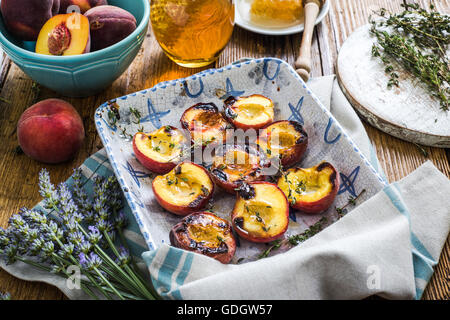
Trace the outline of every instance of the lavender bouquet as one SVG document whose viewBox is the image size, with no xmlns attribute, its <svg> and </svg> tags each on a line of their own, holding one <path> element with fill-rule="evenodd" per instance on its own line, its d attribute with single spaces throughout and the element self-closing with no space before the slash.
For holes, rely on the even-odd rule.
<svg viewBox="0 0 450 320">
<path fill-rule="evenodd" d="M 115 177 L 104 178 L 98 177 L 94 178 L 94 195 L 91 200 L 86 192 L 82 180 L 81 170 L 76 169 L 72 178 L 74 182 L 71 190 L 65 182 L 56 187 L 50 181 L 49 173 L 45 169 L 40 172 L 39 179 L 40 193 L 44 199 L 46 214 L 38 210 L 21 209 L 19 213 L 11 217 L 7 230 L 0 228 L 0 259 L 4 259 L 9 264 L 21 261 L 43 270 L 54 273 L 67 279 L 73 279 L 75 270 L 80 274 L 79 287 L 94 299 L 116 299 L 127 300 L 158 299 L 158 296 L 149 282 L 144 280 L 130 254 L 123 233 L 127 223 L 125 216 L 121 211 L 123 207 L 123 196 L 118 183 Z"/>
</svg>

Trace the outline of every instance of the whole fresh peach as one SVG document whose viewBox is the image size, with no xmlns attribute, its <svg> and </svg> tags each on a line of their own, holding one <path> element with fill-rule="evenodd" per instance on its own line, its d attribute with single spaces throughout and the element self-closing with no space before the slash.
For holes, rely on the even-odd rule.
<svg viewBox="0 0 450 320">
<path fill-rule="evenodd" d="M 51 17 L 59 12 L 60 4 L 60 0 L 1 0 L 1 12 L 7 29 L 11 34 L 20 39 L 26 41 L 36 41 L 37 38 L 42 27 Z"/>
<path fill-rule="evenodd" d="M 108 5 L 107 0 L 60 0 L 60 14 L 64 14 L 69 13 L 68 8 L 72 6 L 78 6 L 80 10 L 81 13 L 84 13 L 90 9 L 97 6 L 104 5 Z"/>
<path fill-rule="evenodd" d="M 24 153 L 34 159 L 44 163 L 55 164 L 63 162 L 73 158 L 80 148 L 83 142 L 85 136 L 85 132 L 82 120 L 80 116 L 72 105 L 62 100 L 56 99 L 49 99 L 40 102 L 30 107 L 22 114 L 17 127 L 18 142 Z"/>
</svg>

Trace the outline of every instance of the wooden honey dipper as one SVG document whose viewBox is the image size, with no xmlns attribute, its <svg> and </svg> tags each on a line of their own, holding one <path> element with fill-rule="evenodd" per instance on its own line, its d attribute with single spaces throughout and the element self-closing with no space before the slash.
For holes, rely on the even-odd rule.
<svg viewBox="0 0 450 320">
<path fill-rule="evenodd" d="M 305 82 L 309 80 L 311 69 L 311 51 L 312 39 L 315 26 L 316 20 L 319 14 L 320 8 L 324 5 L 325 0 L 303 0 L 304 10 L 304 28 L 302 40 L 299 55 L 295 63 L 296 72 L 300 75 Z"/>
</svg>

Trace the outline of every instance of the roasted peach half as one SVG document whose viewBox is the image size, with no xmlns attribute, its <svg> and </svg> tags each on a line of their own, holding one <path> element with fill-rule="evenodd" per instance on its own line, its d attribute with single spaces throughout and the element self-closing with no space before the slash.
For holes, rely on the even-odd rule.
<svg viewBox="0 0 450 320">
<path fill-rule="evenodd" d="M 264 175 L 262 174 L 265 158 L 264 156 L 256 150 L 248 146 L 236 145 L 224 145 L 223 150 L 219 150 L 218 155 L 215 156 L 211 168 L 211 174 L 214 182 L 226 191 L 230 193 L 235 194 L 238 187 L 244 182 L 251 182 L 264 180 Z"/>
<path fill-rule="evenodd" d="M 214 185 L 206 169 L 199 165 L 186 162 L 179 164 L 167 174 L 158 176 L 153 180 L 152 187 L 156 199 L 161 206 L 168 211 L 175 214 L 184 216 L 200 210 L 205 207 L 212 196 L 214 191 Z"/>
<path fill-rule="evenodd" d="M 237 98 L 233 97 L 229 97 L 225 102 L 225 114 L 229 120 L 231 122 L 238 128 L 245 130 L 250 129 L 258 130 L 273 122 L 274 118 L 274 105 L 271 99 L 261 95 L 256 94 L 246 97 L 241 97 Z"/>
<path fill-rule="evenodd" d="M 40 32 L 36 44 L 36 53 L 48 55 L 64 56 L 77 55 L 90 52 L 90 30 L 89 21 L 85 16 L 78 13 L 71 13 L 69 14 L 61 14 L 53 17 L 45 23 Z"/>
<path fill-rule="evenodd" d="M 216 144 L 217 143 L 221 144 L 225 142 L 227 137 L 227 131 L 231 126 L 229 122 L 225 118 L 218 110 L 218 108 L 212 103 L 200 103 L 191 107 L 184 112 L 181 119 L 182 127 L 190 131 L 192 142 L 196 145 L 200 145 L 204 147 L 212 143 Z"/>
<path fill-rule="evenodd" d="M 285 195 L 276 185 L 268 182 L 254 182 L 247 184 L 242 184 L 238 192 L 237 199 L 232 214 L 232 223 L 235 230 L 239 236 L 249 241 L 262 243 L 274 241 L 282 236 L 286 232 L 289 222 L 289 205 Z"/>
<path fill-rule="evenodd" d="M 285 193 L 292 208 L 299 210 L 303 212 L 313 214 L 320 213 L 328 209 L 334 201 L 340 185 L 338 172 L 329 162 L 323 162 L 314 167 L 305 169 L 301 168 L 293 168 L 288 170 L 284 175 L 279 178 L 278 183 L 279 188 Z"/>
<path fill-rule="evenodd" d="M 295 121 L 278 121 L 271 124 L 263 129 L 257 141 L 257 143 L 262 151 L 266 153 L 269 158 L 278 157 L 281 159 L 281 165 L 284 167 L 291 167 L 300 161 L 307 148 L 308 142 L 308 136 L 301 124 Z"/>
<path fill-rule="evenodd" d="M 186 140 L 182 132 L 176 128 L 171 126 L 165 126 L 153 132 L 148 134 L 140 132 L 136 133 L 133 139 L 133 149 L 137 159 L 142 165 L 151 171 L 160 174 L 165 174 L 172 170 L 176 165 L 176 161 L 180 160 Z"/>
<path fill-rule="evenodd" d="M 209 212 L 197 212 L 186 217 L 172 228 L 169 234 L 171 245 L 175 247 L 209 256 L 225 264 L 231 262 L 236 250 L 236 242 L 233 235 L 230 224 L 225 220 L 220 218 Z"/>
</svg>

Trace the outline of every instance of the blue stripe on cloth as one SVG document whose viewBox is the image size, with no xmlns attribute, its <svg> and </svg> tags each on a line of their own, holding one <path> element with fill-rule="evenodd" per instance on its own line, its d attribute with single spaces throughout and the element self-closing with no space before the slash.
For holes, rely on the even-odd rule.
<svg viewBox="0 0 450 320">
<path fill-rule="evenodd" d="M 173 291 L 172 295 L 174 299 L 181 300 L 183 299 L 179 289 L 180 286 L 183 285 L 190 271 L 192 264 L 192 263 L 194 256 L 191 252 L 186 254 L 185 262 L 183 266 L 176 279 L 177 289 Z"/>
<path fill-rule="evenodd" d="M 431 277 L 433 273 L 433 266 L 437 264 L 428 251 L 425 247 L 417 237 L 411 230 L 411 243 L 413 247 L 412 253 L 413 257 L 413 262 L 414 272 L 415 278 L 421 279 L 428 282 Z M 410 214 L 408 210 L 404 205 L 399 192 L 395 183 L 391 185 L 384 188 L 384 192 L 389 198 L 398 211 L 407 218 L 410 224 Z M 420 288 L 417 281 L 415 281 L 416 285 L 416 299 L 420 299 L 424 288 Z"/>
<path fill-rule="evenodd" d="M 180 261 L 184 251 L 169 248 L 168 252 L 164 260 L 163 264 L 164 268 L 160 268 L 158 274 L 158 280 L 157 278 L 159 288 L 163 289 L 160 294 L 162 298 L 167 298 L 172 288 L 172 278 L 173 274 L 178 267 Z"/>
</svg>

